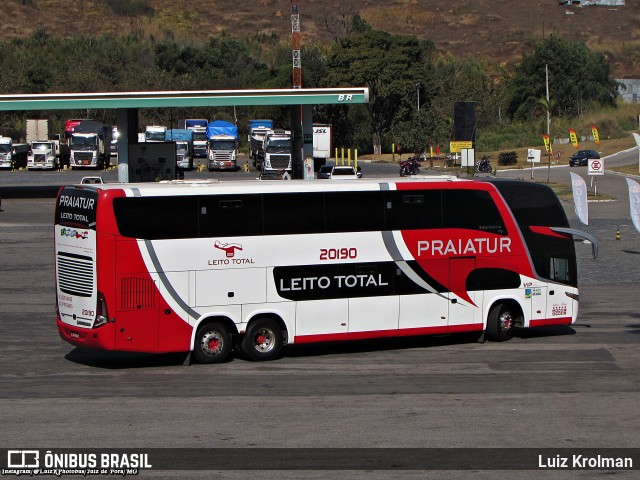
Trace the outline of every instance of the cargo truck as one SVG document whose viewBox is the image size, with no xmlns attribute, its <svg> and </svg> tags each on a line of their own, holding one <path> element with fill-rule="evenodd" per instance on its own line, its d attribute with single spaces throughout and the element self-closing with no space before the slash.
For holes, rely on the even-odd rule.
<svg viewBox="0 0 640 480">
<path fill-rule="evenodd" d="M 13 169 L 26 168 L 28 164 L 28 154 L 29 148 L 28 144 L 14 144 L 11 137 L 0 137 L 0 169 Z"/>
<path fill-rule="evenodd" d="M 218 170 L 236 170 L 237 166 L 238 132 L 237 126 L 229 122 L 218 120 L 219 121 L 210 122 L 207 126 L 206 132 L 208 141 L 207 146 L 207 167 L 209 171 Z"/>
<path fill-rule="evenodd" d="M 51 137 L 51 132 L 49 128 L 49 121 L 46 119 L 26 119 L 26 142 L 31 145 L 33 142 L 40 141 L 48 140 L 53 137 Z"/>
<path fill-rule="evenodd" d="M 331 157 L 332 149 L 332 125 L 328 124 L 313 124 L 313 152 L 314 170 L 319 171 L 320 167 L 326 164 Z"/>
<path fill-rule="evenodd" d="M 202 158 L 206 158 L 207 154 L 207 141 L 206 128 L 209 122 L 207 119 L 185 119 L 185 129 L 192 130 L 193 132 L 193 153 L 194 157 Z"/>
<path fill-rule="evenodd" d="M 248 133 L 249 153 L 253 166 L 257 167 L 261 162 L 264 157 L 262 148 L 263 148 L 264 137 L 273 127 L 273 121 L 268 119 L 254 119 L 248 121 Z"/>
<path fill-rule="evenodd" d="M 263 174 L 281 171 L 285 171 L 292 174 L 292 139 L 291 132 L 286 130 L 277 129 L 266 132 L 263 142 L 262 152 L 263 157 L 260 161 L 259 167 Z"/>
<path fill-rule="evenodd" d="M 177 165 L 181 170 L 193 170 L 194 166 L 193 159 L 193 131 L 188 129 L 170 129 L 166 131 L 165 141 L 176 143 Z"/>
<path fill-rule="evenodd" d="M 28 161 L 28 170 L 43 169 L 48 169 L 53 170 L 59 168 L 60 156 L 60 142 L 57 140 L 42 140 L 38 141 L 33 141 L 30 145 L 30 151 Z"/>
<path fill-rule="evenodd" d="M 145 142 L 164 142 L 166 134 L 167 128 L 166 126 L 151 125 L 145 127 Z"/>
<path fill-rule="evenodd" d="M 108 168 L 110 165 L 110 152 L 112 127 L 93 120 L 86 120 L 81 122 L 75 127 L 70 139 L 70 162 L 72 169 L 79 168 Z"/>
</svg>

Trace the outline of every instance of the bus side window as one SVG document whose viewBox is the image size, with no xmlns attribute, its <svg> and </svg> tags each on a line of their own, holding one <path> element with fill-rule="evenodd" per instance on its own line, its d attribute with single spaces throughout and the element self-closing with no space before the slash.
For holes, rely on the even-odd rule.
<svg viewBox="0 0 640 480">
<path fill-rule="evenodd" d="M 384 200 L 382 192 L 378 191 L 370 192 L 325 192 L 325 209 L 326 233 L 339 232 L 350 232 L 379 231 L 384 230 Z"/>
<path fill-rule="evenodd" d="M 287 235 L 325 233 L 324 212 L 324 193 L 313 193 L 271 193 L 263 195 L 264 223 L 264 235 Z"/>
<path fill-rule="evenodd" d="M 401 230 L 442 228 L 442 209 L 441 190 L 420 190 L 418 191 L 389 191 L 385 192 L 386 205 L 386 230 Z"/>
<path fill-rule="evenodd" d="M 484 231 L 490 233 L 505 235 L 507 234 L 507 230 L 499 211 L 489 192 L 482 190 L 444 190 L 443 195 L 444 228 L 457 228 Z"/>
<path fill-rule="evenodd" d="M 262 212 L 262 195 L 258 194 L 236 196 L 230 195 L 201 196 L 199 200 L 200 224 L 200 237 L 218 237 L 251 236 L 262 235 L 263 231 Z"/>
</svg>

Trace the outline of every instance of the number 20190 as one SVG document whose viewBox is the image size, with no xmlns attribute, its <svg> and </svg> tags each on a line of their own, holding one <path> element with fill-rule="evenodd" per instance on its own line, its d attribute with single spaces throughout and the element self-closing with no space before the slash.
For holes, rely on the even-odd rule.
<svg viewBox="0 0 640 480">
<path fill-rule="evenodd" d="M 320 249 L 320 260 L 332 260 L 351 259 L 355 259 L 357 256 L 357 248 L 332 248 L 328 249 Z"/>
</svg>

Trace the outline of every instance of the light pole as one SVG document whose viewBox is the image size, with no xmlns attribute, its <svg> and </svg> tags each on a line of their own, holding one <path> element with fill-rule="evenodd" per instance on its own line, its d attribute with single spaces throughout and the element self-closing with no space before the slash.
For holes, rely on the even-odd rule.
<svg viewBox="0 0 640 480">
<path fill-rule="evenodd" d="M 420 93 L 419 95 L 420 89 L 420 82 L 416 83 L 417 93 L 417 110 L 419 113 L 420 105 Z"/>
</svg>

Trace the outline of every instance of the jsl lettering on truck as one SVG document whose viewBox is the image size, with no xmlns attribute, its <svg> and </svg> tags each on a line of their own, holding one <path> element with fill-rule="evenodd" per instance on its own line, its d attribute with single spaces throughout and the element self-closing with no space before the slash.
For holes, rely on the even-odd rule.
<svg viewBox="0 0 640 480">
<path fill-rule="evenodd" d="M 276 358 L 285 344 L 463 332 L 483 332 L 496 342 L 511 339 L 516 328 L 571 324 L 577 320 L 579 298 L 574 236 L 590 237 L 569 228 L 567 218 L 555 194 L 544 185 L 518 181 L 459 180 L 451 177 L 392 181 L 332 182 L 266 182 L 123 184 L 64 186 L 58 196 L 55 215 L 57 325 L 61 338 L 78 347 L 116 351 L 157 352 L 191 352 L 192 359 L 205 363 L 224 362 L 234 347 L 256 361 Z"/>
</svg>

